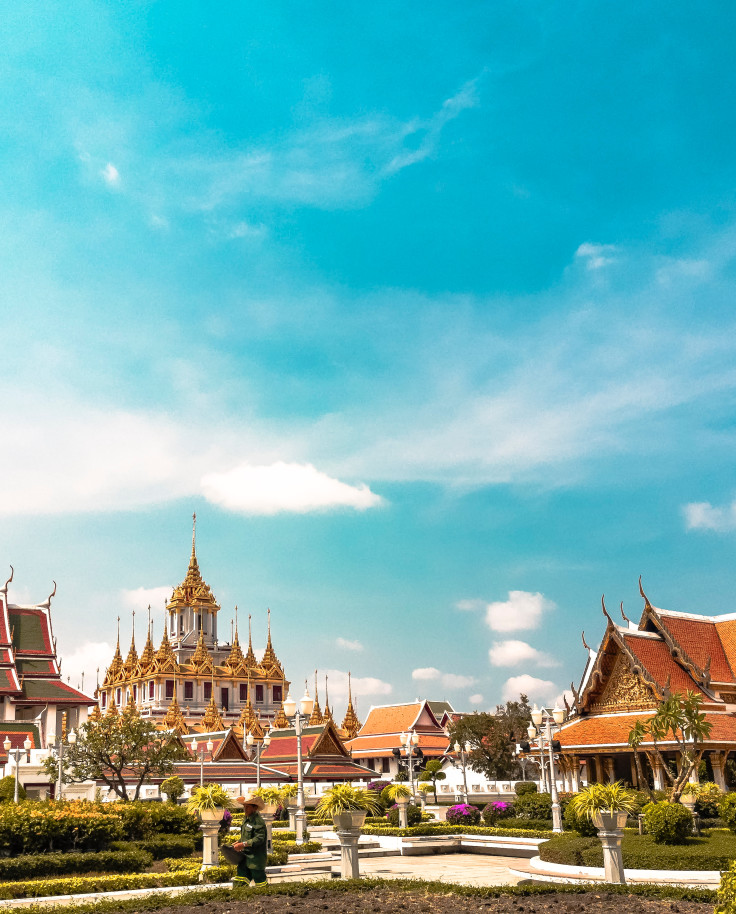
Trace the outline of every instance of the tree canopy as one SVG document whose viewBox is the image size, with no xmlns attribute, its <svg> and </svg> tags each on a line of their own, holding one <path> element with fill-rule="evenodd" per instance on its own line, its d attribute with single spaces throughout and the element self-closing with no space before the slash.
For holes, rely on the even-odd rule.
<svg viewBox="0 0 736 914">
<path fill-rule="evenodd" d="M 518 763 L 515 756 L 515 744 L 525 738 L 531 718 L 531 708 L 526 695 L 521 695 L 519 701 L 509 701 L 504 705 L 498 705 L 495 713 L 477 712 L 463 717 L 449 726 L 450 740 L 458 742 L 462 745 L 469 743 L 471 748 L 468 757 L 468 764 L 475 770 L 482 773 L 487 777 L 504 779 L 517 775 Z"/>
<path fill-rule="evenodd" d="M 63 776 L 64 783 L 78 783 L 90 780 L 103 781 L 122 800 L 138 799 L 141 786 L 149 776 L 166 777 L 172 773 L 175 762 L 189 759 L 189 754 L 175 733 L 159 731 L 152 720 L 143 718 L 135 711 L 126 708 L 119 716 L 106 716 L 97 721 L 91 720 L 80 726 L 75 744 L 64 745 Z M 48 774 L 56 776 L 58 761 L 50 757 L 45 763 Z"/>
</svg>

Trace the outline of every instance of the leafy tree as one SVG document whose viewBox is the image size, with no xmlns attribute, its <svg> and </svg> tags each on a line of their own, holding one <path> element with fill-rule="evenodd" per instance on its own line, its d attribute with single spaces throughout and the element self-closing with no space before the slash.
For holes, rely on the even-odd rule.
<svg viewBox="0 0 736 914">
<path fill-rule="evenodd" d="M 171 776 L 163 781 L 160 786 L 160 790 L 167 798 L 170 803 L 176 803 L 177 799 L 183 795 L 185 791 L 185 783 L 179 776 Z"/>
<path fill-rule="evenodd" d="M 654 716 L 645 722 L 640 722 L 631 729 L 628 744 L 638 747 L 646 735 L 651 738 L 655 753 L 669 782 L 669 802 L 678 802 L 692 773 L 700 764 L 704 750 L 704 741 L 709 737 L 712 725 L 701 710 L 702 696 L 689 690 L 684 697 L 679 693 L 670 695 L 659 706 Z M 679 755 L 675 770 L 671 770 L 660 749 L 661 742 L 675 742 Z"/>
<path fill-rule="evenodd" d="M 9 775 L 0 779 L 0 803 L 14 801 L 15 783 L 15 775 Z M 27 795 L 23 785 L 19 783 L 18 788 L 18 792 L 19 800 L 25 800 Z"/>
<path fill-rule="evenodd" d="M 141 786 L 149 776 L 164 777 L 172 773 L 175 762 L 189 759 L 189 754 L 174 733 L 159 731 L 152 720 L 142 718 L 135 709 L 126 709 L 117 717 L 106 716 L 98 721 L 88 721 L 79 728 L 77 742 L 65 747 L 62 774 L 65 783 L 78 783 L 90 780 L 101 780 L 122 800 L 134 799 L 138 800 Z M 47 773 L 55 779 L 58 763 L 57 759 L 49 758 L 43 763 Z"/>
<path fill-rule="evenodd" d="M 475 770 L 483 773 L 486 777 L 506 779 L 518 775 L 518 765 L 514 752 L 516 742 L 526 739 L 526 732 L 531 720 L 531 709 L 527 696 L 521 695 L 519 701 L 510 701 L 503 705 L 498 705 L 495 713 L 483 712 L 474 712 L 449 725 L 450 742 L 458 741 L 463 746 L 467 741 L 471 747 L 467 763 Z"/>
<path fill-rule="evenodd" d="M 644 723 L 639 719 L 632 728 L 629 734 L 628 741 L 633 750 L 638 782 L 640 786 L 644 789 L 652 800 L 654 800 L 654 795 L 652 790 L 649 785 L 648 781 L 644 776 L 639 750 L 641 745 L 647 734 L 647 729 Z"/>
<path fill-rule="evenodd" d="M 418 779 L 420 782 L 425 781 L 431 781 L 434 798 L 434 802 L 437 803 L 437 781 L 446 780 L 446 775 L 442 768 L 442 762 L 438 759 L 429 759 L 426 764 Z"/>
</svg>

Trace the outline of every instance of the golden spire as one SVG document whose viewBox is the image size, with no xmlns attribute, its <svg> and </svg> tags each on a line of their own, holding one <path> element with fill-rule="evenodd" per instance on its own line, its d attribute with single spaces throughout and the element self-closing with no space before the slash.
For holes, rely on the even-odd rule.
<svg viewBox="0 0 736 914">
<path fill-rule="evenodd" d="M 166 625 L 164 625 L 163 637 L 160 646 L 155 655 L 155 672 L 179 672 L 179 667 L 174 652 L 168 637 Z"/>
<path fill-rule="evenodd" d="M 245 660 L 239 642 L 238 635 L 237 622 L 236 620 L 235 630 L 230 653 L 224 664 L 226 666 L 230 668 L 230 670 L 234 671 L 245 664 Z M 237 619 L 237 605 L 235 609 Z"/>
<path fill-rule="evenodd" d="M 342 728 L 346 733 L 348 738 L 352 738 L 356 736 L 362 726 L 358 718 L 352 703 L 351 682 L 351 675 L 349 671 L 348 675 L 349 689 L 349 701 L 345 716 L 342 724 Z"/>
<path fill-rule="evenodd" d="M 155 657 L 155 653 L 151 636 L 151 620 L 150 616 L 151 608 L 149 603 L 148 610 L 148 629 L 146 642 L 142 653 L 139 660 L 137 669 L 138 675 L 145 675 L 154 661 Z"/>
<path fill-rule="evenodd" d="M 269 607 L 268 612 L 268 630 L 267 645 L 260 666 L 266 673 L 281 672 L 282 668 L 273 648 L 271 638 L 271 612 Z"/>
<path fill-rule="evenodd" d="M 333 719 L 331 710 L 329 706 L 328 691 L 328 677 L 325 673 L 325 708 L 322 717 L 322 723 L 327 723 Z"/>
<path fill-rule="evenodd" d="M 317 670 L 315 670 L 315 698 L 312 713 L 309 719 L 308 724 L 311 726 L 323 724 L 323 719 L 318 697 L 317 678 Z"/>
<path fill-rule="evenodd" d="M 258 664 L 252 646 L 252 629 L 251 616 L 249 613 L 248 620 L 248 649 L 244 661 L 245 666 L 249 668 L 255 668 Z"/>
<path fill-rule="evenodd" d="M 131 645 L 124 665 L 125 673 L 128 678 L 132 677 L 135 672 L 138 661 L 138 656 L 135 644 L 135 610 L 132 613 L 132 636 Z"/>
<path fill-rule="evenodd" d="M 178 704 L 176 692 L 176 682 L 175 680 L 174 694 L 170 705 L 162 721 L 162 728 L 169 730 L 174 730 L 182 736 L 189 734 L 189 729 L 184 718 L 180 707 Z"/>
<path fill-rule="evenodd" d="M 137 705 L 133 698 L 133 689 L 132 687 L 128 689 L 128 701 L 123 711 L 123 715 L 138 716 L 139 713 Z"/>
<path fill-rule="evenodd" d="M 196 512 L 193 517 L 192 549 L 188 569 L 184 580 L 174 591 L 167 607 L 172 608 L 186 605 L 190 607 L 193 603 L 206 604 L 219 609 L 215 599 L 208 586 L 202 577 L 200 572 L 196 555 Z"/>
<path fill-rule="evenodd" d="M 119 716 L 118 710 L 116 705 L 114 701 L 110 701 L 109 707 L 105 716 L 107 718 L 115 718 Z"/>
<path fill-rule="evenodd" d="M 227 729 L 224 723 L 215 703 L 214 696 L 211 696 L 208 706 L 198 728 L 202 732 L 218 732 Z"/>
<path fill-rule="evenodd" d="M 100 710 L 99 705 L 95 704 L 93 711 L 89 714 L 88 720 L 96 723 L 102 720 L 102 715 Z"/>
<path fill-rule="evenodd" d="M 115 653 L 104 677 L 103 686 L 109 686 L 119 679 L 123 673 L 124 669 L 124 665 L 120 648 L 120 615 L 117 618 L 117 639 Z"/>
<path fill-rule="evenodd" d="M 190 662 L 197 673 L 208 672 L 214 673 L 214 669 L 211 656 L 204 641 L 204 631 L 200 630 L 199 638 L 194 653 L 191 658 Z"/>
</svg>

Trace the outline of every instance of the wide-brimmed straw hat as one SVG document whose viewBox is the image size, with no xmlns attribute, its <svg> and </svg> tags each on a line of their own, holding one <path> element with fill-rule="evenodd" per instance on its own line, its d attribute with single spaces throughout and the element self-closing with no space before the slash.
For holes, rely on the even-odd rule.
<svg viewBox="0 0 736 914">
<path fill-rule="evenodd" d="M 253 793 L 249 793 L 245 795 L 237 798 L 237 802 L 242 805 L 252 805 L 256 807 L 258 811 L 262 810 L 265 806 L 263 798 Z"/>
</svg>

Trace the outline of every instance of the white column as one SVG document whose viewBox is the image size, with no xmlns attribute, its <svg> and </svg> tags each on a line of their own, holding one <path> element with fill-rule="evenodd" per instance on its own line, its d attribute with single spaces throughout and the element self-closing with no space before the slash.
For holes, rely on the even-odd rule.
<svg viewBox="0 0 736 914">
<path fill-rule="evenodd" d="M 714 781 L 723 792 L 726 792 L 725 766 L 728 753 L 712 751 L 710 755 L 714 778 Z"/>
</svg>

